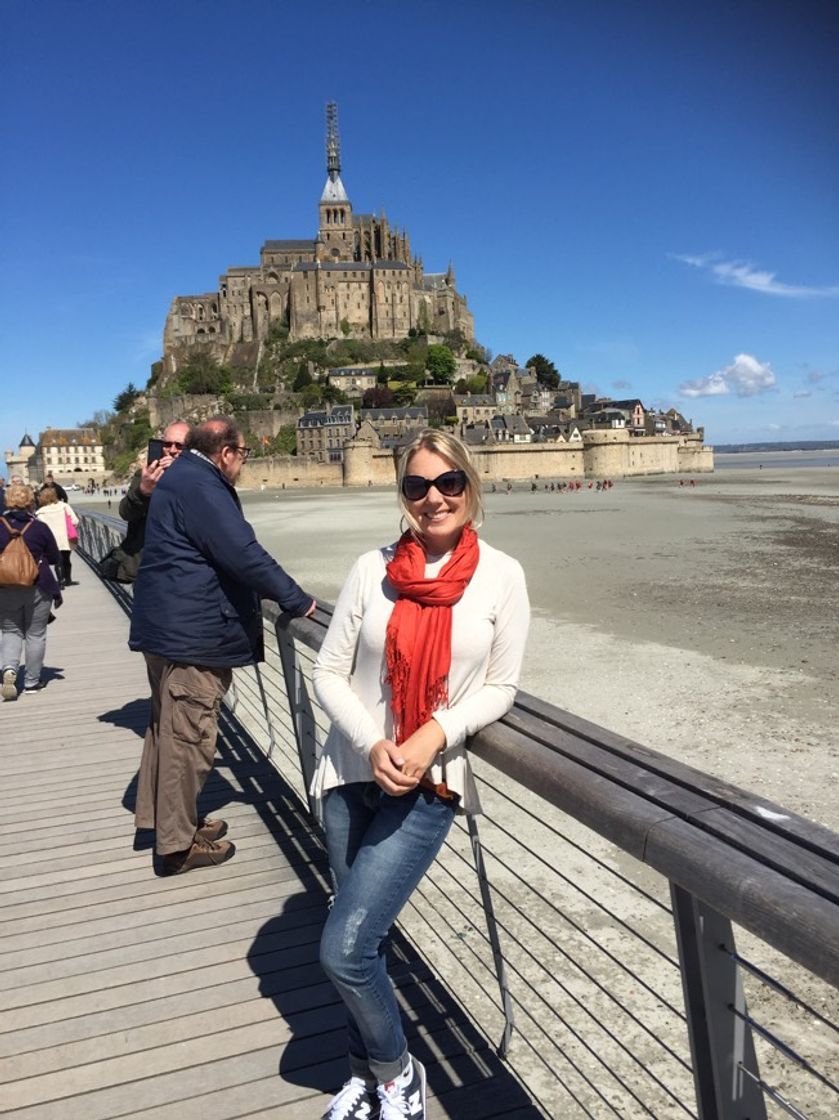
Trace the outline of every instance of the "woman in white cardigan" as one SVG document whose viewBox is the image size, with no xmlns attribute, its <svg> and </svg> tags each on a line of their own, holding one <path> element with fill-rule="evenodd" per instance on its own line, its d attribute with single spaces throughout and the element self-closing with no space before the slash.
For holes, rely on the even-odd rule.
<svg viewBox="0 0 839 1120">
<path fill-rule="evenodd" d="M 481 810 L 466 751 L 467 738 L 508 711 L 515 697 L 529 623 L 529 608 L 523 571 L 517 561 L 479 540 L 474 530 L 482 512 L 480 480 L 464 444 L 447 433 L 429 430 L 419 434 L 403 452 L 398 471 L 399 503 L 408 528 L 397 543 L 360 556 L 341 592 L 314 671 L 314 690 L 331 723 L 312 786 L 321 800 L 335 895 L 321 941 L 321 962 L 348 1009 L 350 1078 L 324 1113 L 324 1120 L 357 1120 L 379 1114 L 382 1120 L 425 1119 L 425 1070 L 409 1053 L 397 1003 L 387 974 L 383 947 L 390 927 L 443 844 L 457 810 Z"/>
<path fill-rule="evenodd" d="M 71 545 L 68 535 L 67 522 L 68 518 L 74 527 L 78 525 L 78 517 L 70 505 L 59 498 L 54 488 L 46 487 L 37 494 L 39 507 L 35 516 L 49 527 L 55 538 L 61 555 L 62 561 L 57 573 L 61 589 L 72 584 L 71 573 Z"/>
</svg>

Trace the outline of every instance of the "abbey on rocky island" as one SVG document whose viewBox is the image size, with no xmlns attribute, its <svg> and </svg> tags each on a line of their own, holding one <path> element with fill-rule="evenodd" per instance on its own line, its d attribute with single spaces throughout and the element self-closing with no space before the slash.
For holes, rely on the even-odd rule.
<svg viewBox="0 0 839 1120">
<path fill-rule="evenodd" d="M 458 331 L 467 339 L 474 338 L 474 323 L 465 297 L 457 292 L 452 265 L 445 274 L 424 273 L 422 257 L 412 256 L 408 233 L 390 225 L 385 214 L 355 214 L 341 178 L 340 144 L 335 104 L 327 105 L 327 178 L 319 204 L 319 229 L 314 239 L 268 240 L 262 246 L 259 265 L 230 268 L 220 277 L 218 291 L 199 295 L 174 297 L 164 330 L 164 365 L 172 373 L 192 348 L 199 345 L 219 360 L 235 360 L 236 348 L 254 349 L 276 325 L 287 329 L 290 340 L 339 337 L 400 340 L 416 329 L 435 335 Z"/>
</svg>

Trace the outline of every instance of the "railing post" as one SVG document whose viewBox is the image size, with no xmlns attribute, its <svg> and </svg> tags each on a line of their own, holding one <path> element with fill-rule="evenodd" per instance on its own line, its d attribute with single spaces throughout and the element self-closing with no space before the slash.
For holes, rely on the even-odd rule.
<svg viewBox="0 0 839 1120">
<path fill-rule="evenodd" d="M 275 630 L 283 674 L 294 730 L 304 787 L 311 816 L 315 820 L 319 819 L 315 802 L 310 792 L 310 788 L 316 761 L 314 748 L 316 729 L 314 714 L 305 679 L 298 664 L 293 635 L 278 621 Z M 307 737 L 312 749 L 305 749 Z"/>
<path fill-rule="evenodd" d="M 503 1060 L 507 1058 L 514 1025 L 514 1012 L 507 979 L 506 966 L 499 938 L 498 929 L 488 878 L 485 867 L 477 820 L 473 814 L 467 813 L 467 824 L 483 906 L 485 919 L 496 971 L 505 1023 L 503 1033 L 497 1049 L 498 1056 Z"/>
<path fill-rule="evenodd" d="M 671 895 L 688 1026 L 699 1120 L 766 1120 L 765 1100 L 758 1081 L 758 1066 L 750 1026 L 733 1011 L 745 1014 L 746 1008 L 740 971 L 730 952 L 734 945 L 732 925 L 728 920 L 687 891 L 671 883 Z M 744 1069 L 754 1076 L 744 1075 Z"/>
</svg>

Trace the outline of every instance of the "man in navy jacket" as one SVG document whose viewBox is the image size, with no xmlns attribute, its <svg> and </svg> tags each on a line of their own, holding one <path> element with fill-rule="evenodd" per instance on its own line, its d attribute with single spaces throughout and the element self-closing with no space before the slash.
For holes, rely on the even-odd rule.
<svg viewBox="0 0 839 1120">
<path fill-rule="evenodd" d="M 240 430 L 229 417 L 215 417 L 197 426 L 188 438 L 186 450 L 165 473 L 155 487 L 149 509 L 142 562 L 136 577 L 129 646 L 144 653 L 152 692 L 151 711 L 138 778 L 135 827 L 156 830 L 155 848 L 168 875 L 222 863 L 235 853 L 232 843 L 220 839 L 227 831 L 226 822 L 198 819 L 197 799 L 213 766 L 220 701 L 231 684 L 231 668 L 263 660 L 261 598 L 275 600 L 284 610 L 298 616 L 312 614 L 316 604 L 258 543 L 251 527 L 244 518 L 234 484 L 249 453 Z"/>
</svg>

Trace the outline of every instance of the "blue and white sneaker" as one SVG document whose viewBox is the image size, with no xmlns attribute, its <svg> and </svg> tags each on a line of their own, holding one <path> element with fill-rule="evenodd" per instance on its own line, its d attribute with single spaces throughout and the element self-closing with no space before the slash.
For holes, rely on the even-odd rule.
<svg viewBox="0 0 839 1120">
<path fill-rule="evenodd" d="M 352 1077 L 335 1096 L 323 1116 L 321 1120 L 380 1120 L 380 1106 L 375 1084 L 369 1084 L 359 1077 Z"/>
<path fill-rule="evenodd" d="M 426 1120 L 426 1074 L 424 1066 L 416 1058 L 409 1058 L 409 1064 L 400 1076 L 392 1081 L 379 1084 L 377 1090 L 381 1107 L 380 1120 Z"/>
</svg>

